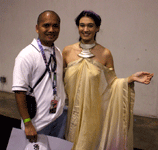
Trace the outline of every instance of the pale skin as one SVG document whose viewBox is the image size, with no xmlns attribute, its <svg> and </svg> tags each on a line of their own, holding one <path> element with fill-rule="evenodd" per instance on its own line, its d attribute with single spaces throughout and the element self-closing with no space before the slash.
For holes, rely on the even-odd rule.
<svg viewBox="0 0 158 150">
<path fill-rule="evenodd" d="M 36 25 L 36 31 L 38 34 L 40 40 L 43 46 L 44 45 L 50 47 L 51 47 L 54 42 L 58 37 L 60 30 L 60 23 L 58 17 L 53 13 L 49 12 L 45 12 L 41 17 L 39 24 Z M 19 111 L 21 116 L 23 120 L 31 117 L 29 116 L 26 104 L 26 92 L 24 91 L 16 91 L 15 94 L 16 99 Z M 31 121 L 25 123 L 25 133 L 27 140 L 28 138 L 30 142 L 36 142 L 37 140 L 37 132 Z"/>
<path fill-rule="evenodd" d="M 95 42 L 94 37 L 95 33 L 96 33 L 99 31 L 99 27 L 96 26 L 94 21 L 92 18 L 83 16 L 81 19 L 80 19 L 78 28 L 79 34 L 81 38 L 81 42 L 85 44 L 91 44 Z M 96 56 L 90 59 L 92 59 L 100 63 L 109 68 L 113 68 L 114 70 L 114 64 L 112 55 L 110 51 L 106 48 L 97 43 L 96 42 L 96 46 L 90 51 Z M 78 55 L 82 50 L 79 45 L 79 42 L 72 45 L 65 47 L 63 51 L 63 56 L 64 68 L 67 67 L 67 66 L 69 63 L 79 59 L 81 58 Z M 149 84 L 154 74 L 150 74 L 149 72 L 140 71 L 142 72 L 138 72 L 128 77 L 128 82 L 129 84 L 135 82 L 143 83 L 144 84 Z"/>
</svg>

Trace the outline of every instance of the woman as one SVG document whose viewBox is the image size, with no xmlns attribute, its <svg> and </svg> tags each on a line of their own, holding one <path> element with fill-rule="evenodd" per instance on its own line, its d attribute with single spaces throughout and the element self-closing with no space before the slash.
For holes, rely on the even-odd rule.
<svg viewBox="0 0 158 150">
<path fill-rule="evenodd" d="M 72 45 L 65 47 L 63 51 L 63 55 L 65 71 L 65 89 L 68 97 L 69 103 L 67 124 L 66 133 L 66 139 L 74 143 L 72 150 L 120 150 L 127 149 L 133 150 L 133 140 L 132 142 L 133 134 L 133 115 L 134 93 L 133 84 L 135 81 L 146 84 L 149 84 L 151 79 L 154 75 L 147 72 L 138 72 L 125 79 L 118 79 L 114 71 L 113 59 L 110 51 L 96 42 L 96 34 L 99 30 L 101 23 L 101 17 L 92 11 L 82 11 L 76 19 L 76 24 L 78 28 L 80 37 L 80 41 Z"/>
</svg>

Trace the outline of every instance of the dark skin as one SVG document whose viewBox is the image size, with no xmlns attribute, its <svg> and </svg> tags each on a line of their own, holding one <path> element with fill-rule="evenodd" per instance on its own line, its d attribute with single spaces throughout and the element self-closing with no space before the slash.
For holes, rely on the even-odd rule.
<svg viewBox="0 0 158 150">
<path fill-rule="evenodd" d="M 44 45 L 50 47 L 52 46 L 54 42 L 58 37 L 60 30 L 60 22 L 58 17 L 55 13 L 48 11 L 47 11 L 42 14 L 38 23 L 36 26 L 36 31 L 38 34 L 38 36 L 43 46 Z M 29 118 L 30 118 L 27 107 L 26 102 L 26 92 L 22 91 L 16 91 L 15 94 L 16 99 L 18 108 L 21 116 L 23 120 Z M 37 132 L 31 121 L 25 123 L 25 133 L 27 140 L 28 138 L 30 142 L 36 142 L 37 140 Z"/>
<path fill-rule="evenodd" d="M 29 116 L 27 107 L 26 102 L 26 92 L 22 91 L 16 91 L 15 94 L 16 99 L 19 111 L 21 116 L 23 120 L 27 118 L 30 118 L 30 116 Z M 30 142 L 36 142 L 37 140 L 37 133 L 34 127 L 35 126 L 33 126 L 31 121 L 27 122 L 25 124 L 25 133 L 27 140 L 28 138 Z"/>
</svg>

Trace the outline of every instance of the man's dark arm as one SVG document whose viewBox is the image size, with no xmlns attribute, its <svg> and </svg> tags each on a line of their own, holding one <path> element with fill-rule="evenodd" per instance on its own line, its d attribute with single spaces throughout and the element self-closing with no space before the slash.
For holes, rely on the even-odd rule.
<svg viewBox="0 0 158 150">
<path fill-rule="evenodd" d="M 28 119 L 26 118 L 30 118 L 27 107 L 26 100 L 26 92 L 22 91 L 15 91 L 15 95 L 17 103 L 17 104 L 19 111 L 20 114 L 23 120 Z M 37 133 L 34 127 L 35 126 L 33 126 L 31 121 L 27 122 L 25 124 L 25 132 L 26 136 L 29 140 L 31 142 L 36 142 L 37 140 Z"/>
</svg>

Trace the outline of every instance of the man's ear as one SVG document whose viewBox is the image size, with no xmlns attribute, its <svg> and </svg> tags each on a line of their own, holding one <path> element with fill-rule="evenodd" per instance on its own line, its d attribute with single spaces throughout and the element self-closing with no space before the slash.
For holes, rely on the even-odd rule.
<svg viewBox="0 0 158 150">
<path fill-rule="evenodd" d="M 39 27 L 40 26 L 36 25 L 36 32 L 39 33 Z"/>
</svg>

